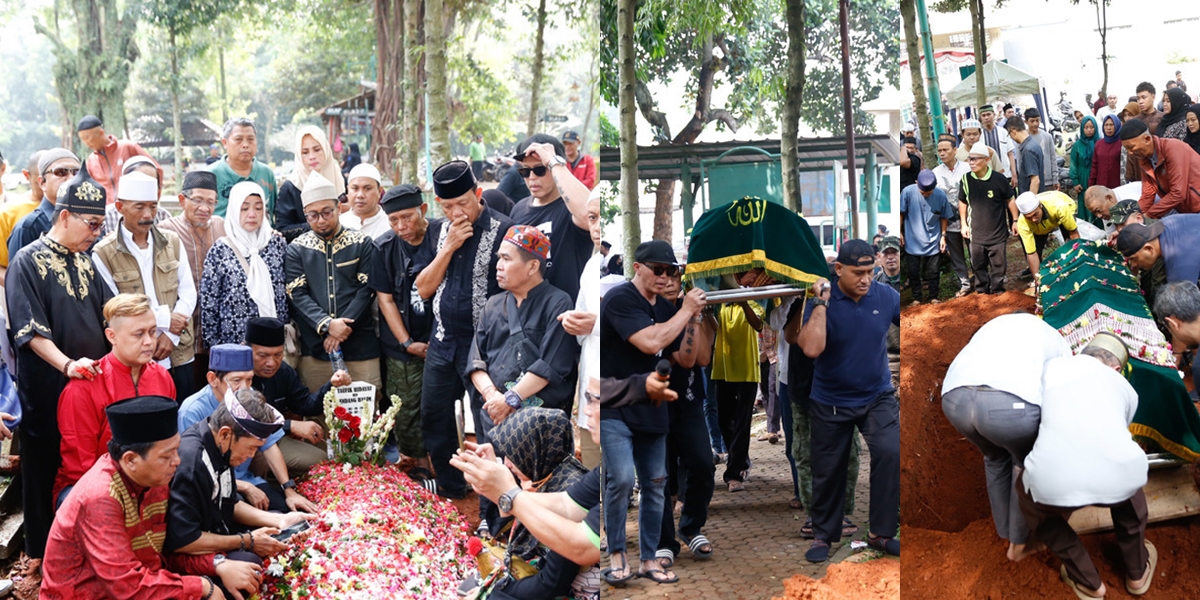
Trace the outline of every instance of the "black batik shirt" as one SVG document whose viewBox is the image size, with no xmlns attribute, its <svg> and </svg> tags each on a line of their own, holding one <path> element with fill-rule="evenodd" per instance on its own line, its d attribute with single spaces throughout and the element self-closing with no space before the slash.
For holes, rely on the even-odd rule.
<svg viewBox="0 0 1200 600">
<path fill-rule="evenodd" d="M 167 510 L 167 537 L 163 548 L 165 552 L 173 552 L 198 540 L 204 532 L 230 536 L 243 530 L 234 522 L 234 507 L 238 501 L 234 471 L 227 461 L 227 454 L 219 451 L 207 418 L 194 424 L 182 433 L 179 449 L 180 463 L 170 484 L 170 495 Z"/>
<path fill-rule="evenodd" d="M 338 231 L 329 239 L 322 238 L 312 231 L 302 234 L 287 247 L 285 258 L 286 293 L 291 301 L 301 339 L 301 355 L 325 360 L 329 357 L 322 346 L 330 323 L 335 318 L 353 319 L 351 336 L 340 345 L 345 361 L 358 361 L 379 358 L 379 346 L 375 331 L 373 310 L 374 292 L 368 283 L 377 251 L 371 236 L 339 226 Z"/>
</svg>

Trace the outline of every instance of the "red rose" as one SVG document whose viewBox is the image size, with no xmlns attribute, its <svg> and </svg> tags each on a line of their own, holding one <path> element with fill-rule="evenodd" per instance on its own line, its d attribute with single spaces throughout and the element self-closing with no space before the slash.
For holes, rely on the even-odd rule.
<svg viewBox="0 0 1200 600">
<path fill-rule="evenodd" d="M 350 442 L 352 438 L 352 431 L 348 428 L 345 427 L 339 430 L 338 435 L 339 441 L 344 444 Z"/>
<path fill-rule="evenodd" d="M 361 424 L 361 418 L 357 416 L 350 416 L 348 420 L 351 427 L 357 431 Z"/>
<path fill-rule="evenodd" d="M 478 538 L 473 536 L 469 538 L 467 545 L 467 551 L 472 557 L 476 556 L 482 552 L 483 548 L 481 540 Z"/>
<path fill-rule="evenodd" d="M 342 406 L 338 406 L 334 412 L 334 416 L 340 419 L 344 420 L 349 419 L 350 415 L 346 409 Z"/>
</svg>

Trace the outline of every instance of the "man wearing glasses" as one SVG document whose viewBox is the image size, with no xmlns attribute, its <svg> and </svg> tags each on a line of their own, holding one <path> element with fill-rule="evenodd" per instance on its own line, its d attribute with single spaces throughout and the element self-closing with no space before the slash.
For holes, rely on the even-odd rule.
<svg viewBox="0 0 1200 600">
<path fill-rule="evenodd" d="M 971 264 L 975 279 L 976 293 L 1003 293 L 1007 266 L 1005 248 L 1010 232 L 1015 235 L 1015 224 L 1020 216 L 1017 211 L 1013 189 L 1008 178 L 988 167 L 989 147 L 978 141 L 970 150 L 968 159 L 971 172 L 963 176 L 958 185 L 959 211 L 962 228 L 962 236 L 969 241 Z M 1014 223 L 1011 230 L 1008 224 L 1009 215 Z"/>
<path fill-rule="evenodd" d="M 224 219 L 213 214 L 217 203 L 216 175 L 207 171 L 193 171 L 186 174 L 178 198 L 182 211 L 180 215 L 172 217 L 158 224 L 159 229 L 173 232 L 179 237 L 186 257 L 190 267 L 195 288 L 199 289 L 204 260 L 215 241 L 225 235 Z M 208 352 L 202 341 L 201 323 L 198 304 L 191 317 L 195 343 L 195 360 L 193 364 L 193 374 L 196 381 L 202 381 L 207 371 Z"/>
<path fill-rule="evenodd" d="M 23 417 L 19 430 L 22 449 L 23 502 L 25 514 L 25 549 L 33 561 L 26 574 L 38 573 L 52 521 L 54 479 L 61 462 L 60 441 L 56 406 L 68 379 L 92 379 L 99 373 L 95 362 L 108 353 L 104 330 L 103 305 L 114 296 L 108 286 L 103 284 L 88 253 L 103 224 L 107 192 L 83 170 L 64 184 L 53 169 L 78 170 L 79 162 L 65 150 L 56 155 L 53 150 L 43 156 L 41 168 L 48 198 L 57 198 L 49 231 L 13 255 L 6 280 L 8 311 L 17 363 L 16 376 Z"/>
<path fill-rule="evenodd" d="M 51 229 L 52 216 L 58 197 L 59 187 L 80 173 L 80 161 L 71 151 L 61 148 L 55 148 L 42 152 L 38 162 L 38 183 L 43 193 L 41 202 L 36 209 L 21 219 L 13 229 L 7 241 L 10 262 L 19 250 L 38 239 L 40 235 Z"/>
<path fill-rule="evenodd" d="M 530 192 L 530 196 L 516 203 L 510 215 L 514 223 L 534 226 L 549 238 L 553 252 L 545 263 L 546 279 L 553 286 L 566 292 L 574 302 L 578 294 L 580 274 L 594 250 L 587 213 L 587 202 L 591 191 L 573 175 L 566 158 L 566 152 L 562 143 L 553 136 L 542 134 L 535 134 L 521 143 L 514 158 L 518 161 L 518 171 Z"/>
<path fill-rule="evenodd" d="M 285 258 L 286 292 L 294 308 L 301 341 L 301 358 L 297 369 L 309 391 L 315 391 L 329 381 L 334 373 L 329 354 L 340 350 L 353 381 L 364 381 L 382 389 L 379 360 L 380 350 L 375 331 L 373 306 L 375 295 L 368 283 L 376 256 L 376 250 L 371 237 L 362 232 L 345 228 L 339 223 L 338 194 L 333 183 L 316 172 L 310 174 L 301 197 L 305 219 L 312 229 L 298 237 L 288 246 Z"/>
</svg>

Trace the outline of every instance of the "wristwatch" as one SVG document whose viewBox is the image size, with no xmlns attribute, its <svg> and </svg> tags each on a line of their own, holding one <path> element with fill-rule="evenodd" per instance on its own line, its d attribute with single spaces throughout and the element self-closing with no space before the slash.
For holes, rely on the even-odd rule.
<svg viewBox="0 0 1200 600">
<path fill-rule="evenodd" d="M 404 342 L 399 344 L 399 345 L 402 350 L 407 351 L 410 346 L 414 343 L 414 339 L 410 337 L 409 339 Z"/>
<path fill-rule="evenodd" d="M 522 492 L 522 490 L 519 486 L 511 489 L 500 496 L 497 503 L 501 511 L 505 513 L 511 513 L 513 502 L 516 496 Z"/>
<path fill-rule="evenodd" d="M 568 164 L 566 159 L 556 154 L 551 158 L 549 162 L 546 166 L 551 169 L 557 166 L 565 166 Z"/>
<path fill-rule="evenodd" d="M 504 395 L 505 403 L 512 408 L 519 409 L 522 405 L 523 400 L 518 393 L 513 390 L 509 390 Z"/>
<path fill-rule="evenodd" d="M 812 302 L 814 308 L 820 306 L 828 307 L 828 301 L 824 299 L 820 298 L 815 298 Z"/>
<path fill-rule="evenodd" d="M 296 489 L 297 486 L 293 478 L 288 480 L 281 485 L 285 489 Z"/>
<path fill-rule="evenodd" d="M 224 562 L 227 558 L 223 553 L 218 553 L 214 555 L 213 562 L 214 569 Z"/>
</svg>

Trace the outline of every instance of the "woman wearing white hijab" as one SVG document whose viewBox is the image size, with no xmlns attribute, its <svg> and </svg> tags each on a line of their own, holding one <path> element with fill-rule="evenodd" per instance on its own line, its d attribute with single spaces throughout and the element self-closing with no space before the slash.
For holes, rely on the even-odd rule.
<svg viewBox="0 0 1200 600">
<path fill-rule="evenodd" d="M 247 320 L 254 317 L 273 317 L 288 321 L 284 282 L 284 259 L 286 243 L 273 229 L 266 218 L 263 189 L 255 182 L 240 182 L 231 189 L 225 225 L 226 235 L 215 242 L 205 259 L 200 287 L 201 327 L 205 343 L 210 347 L 225 343 L 243 344 Z"/>
<path fill-rule="evenodd" d="M 278 229 L 289 242 L 310 229 L 304 216 L 301 195 L 309 174 L 317 171 L 328 180 L 334 183 L 339 198 L 344 196 L 346 189 L 345 180 L 337 162 L 333 157 L 328 139 L 322 129 L 313 125 L 305 125 L 297 130 L 295 148 L 295 168 L 280 188 L 275 206 L 275 222 Z"/>
</svg>

